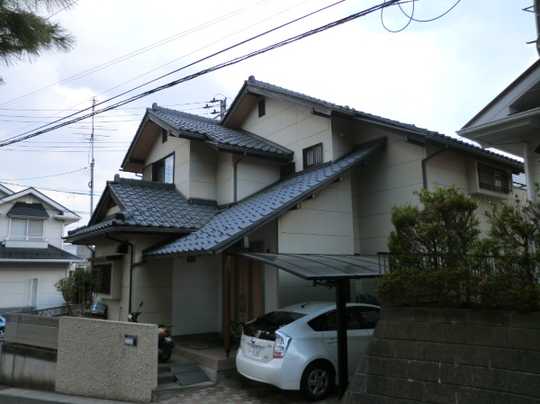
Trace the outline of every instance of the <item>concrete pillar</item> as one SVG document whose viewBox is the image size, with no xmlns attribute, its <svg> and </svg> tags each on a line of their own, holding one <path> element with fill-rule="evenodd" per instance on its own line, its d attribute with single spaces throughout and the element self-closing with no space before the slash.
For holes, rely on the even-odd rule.
<svg viewBox="0 0 540 404">
<path fill-rule="evenodd" d="M 534 151 L 539 147 L 540 143 L 538 142 L 530 142 L 524 144 L 524 148 L 523 152 L 525 172 L 527 185 L 527 189 L 528 199 L 532 201 L 536 201 L 537 197 L 537 186 L 540 185 L 540 154 Z"/>
</svg>

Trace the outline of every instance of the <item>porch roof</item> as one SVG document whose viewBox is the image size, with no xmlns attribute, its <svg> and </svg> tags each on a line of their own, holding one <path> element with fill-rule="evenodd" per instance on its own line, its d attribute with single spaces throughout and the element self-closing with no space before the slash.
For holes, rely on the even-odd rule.
<svg viewBox="0 0 540 404">
<path fill-rule="evenodd" d="M 246 252 L 237 252 L 238 255 L 276 267 L 306 280 L 327 280 L 367 278 L 378 277 L 382 275 L 381 267 L 377 256 L 343 255 L 313 254 L 284 254 L 268 253 Z"/>
<path fill-rule="evenodd" d="M 281 181 L 262 190 L 214 216 L 208 223 L 193 233 L 157 248 L 150 249 L 145 252 L 145 256 L 156 256 L 218 253 L 228 248 L 249 233 L 279 217 L 302 201 L 311 196 L 317 191 L 332 183 L 352 167 L 359 164 L 365 164 L 369 158 L 384 147 L 385 139 L 383 138 L 364 145 L 359 149 L 336 161 L 313 169 L 304 171 L 288 179 Z"/>
</svg>

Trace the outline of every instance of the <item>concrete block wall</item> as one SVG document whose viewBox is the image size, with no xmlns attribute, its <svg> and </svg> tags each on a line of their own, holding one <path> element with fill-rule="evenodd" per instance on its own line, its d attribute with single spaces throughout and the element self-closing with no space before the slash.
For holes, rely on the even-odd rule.
<svg viewBox="0 0 540 404">
<path fill-rule="evenodd" d="M 399 308 L 383 309 L 382 317 L 366 355 L 362 359 L 351 382 L 345 402 L 363 404 L 425 403 L 452 404 L 497 404 L 501 403 L 524 404 L 540 403 L 540 312 L 525 314 L 497 311 L 487 311 Z"/>
<path fill-rule="evenodd" d="M 157 358 L 158 330 L 156 325 L 67 317 L 61 317 L 60 322 L 56 371 L 56 392 L 113 400 L 120 400 L 134 402 L 150 402 L 152 393 L 157 386 Z M 138 339 L 135 346 L 125 344 L 126 336 L 133 336 Z"/>
</svg>

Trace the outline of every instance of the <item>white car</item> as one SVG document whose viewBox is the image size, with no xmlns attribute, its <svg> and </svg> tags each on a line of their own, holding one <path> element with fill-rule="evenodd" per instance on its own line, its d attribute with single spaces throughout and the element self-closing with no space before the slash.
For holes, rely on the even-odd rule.
<svg viewBox="0 0 540 404">
<path fill-rule="evenodd" d="M 318 302 L 310 302 L 290 306 L 267 314 L 245 324 L 236 360 L 237 371 L 249 379 L 273 385 L 285 390 L 301 390 L 309 400 L 318 400 L 324 398 L 336 385 L 337 354 L 336 303 Z M 366 349 L 379 317 L 380 306 L 357 303 L 348 303 L 347 308 L 347 321 L 349 372 L 353 372 L 359 358 Z"/>
</svg>

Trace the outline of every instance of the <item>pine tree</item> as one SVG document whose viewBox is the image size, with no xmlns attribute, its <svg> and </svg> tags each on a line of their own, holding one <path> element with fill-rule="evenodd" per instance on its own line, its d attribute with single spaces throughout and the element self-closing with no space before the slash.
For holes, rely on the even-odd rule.
<svg viewBox="0 0 540 404">
<path fill-rule="evenodd" d="M 73 43 L 73 38 L 58 24 L 50 21 L 49 17 L 39 15 L 40 12 L 45 11 L 50 14 L 71 6 L 76 0 L 0 0 L 0 58 L 7 64 L 16 59 L 39 55 L 41 51 L 54 48 L 62 50 L 69 50 Z"/>
</svg>

